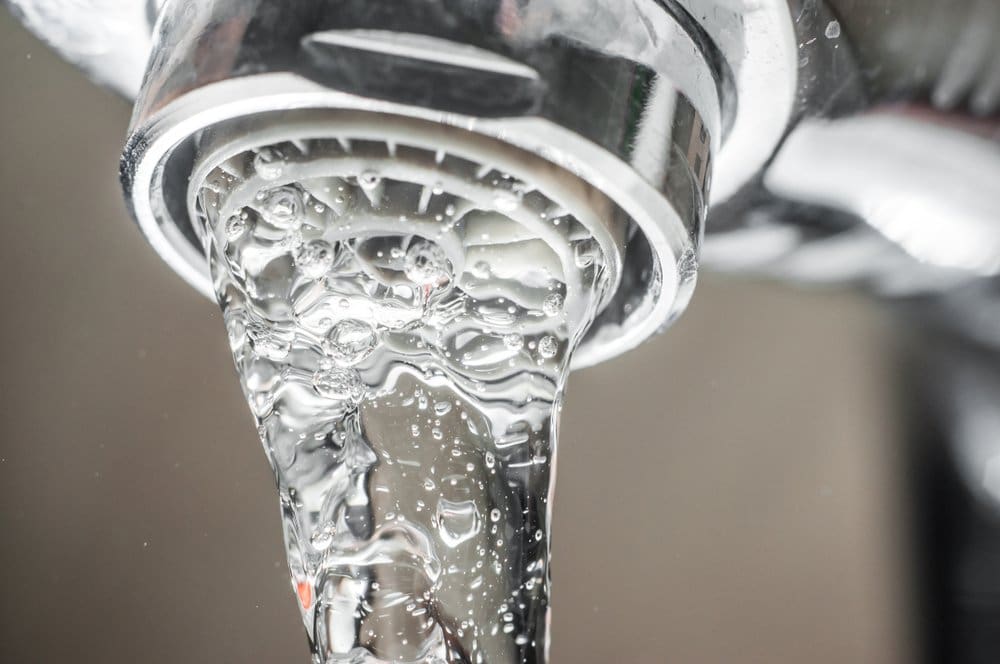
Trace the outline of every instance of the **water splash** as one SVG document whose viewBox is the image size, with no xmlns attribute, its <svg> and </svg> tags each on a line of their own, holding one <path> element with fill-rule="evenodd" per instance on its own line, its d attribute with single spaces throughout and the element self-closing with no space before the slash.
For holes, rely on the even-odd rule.
<svg viewBox="0 0 1000 664">
<path fill-rule="evenodd" d="M 567 214 L 555 224 L 538 214 L 517 214 L 523 205 L 553 205 L 516 180 L 481 169 L 479 177 L 511 187 L 479 201 L 449 193 L 443 184 L 406 181 L 367 167 L 356 174 L 288 180 L 287 147 L 271 146 L 230 161 L 252 166 L 243 180 L 224 168 L 212 177 L 229 185 L 204 189 L 201 198 L 211 268 L 239 374 L 278 485 L 290 572 L 316 661 L 322 664 L 429 663 L 537 664 L 545 660 L 549 596 L 549 519 L 559 405 L 572 351 L 593 318 L 606 281 L 602 253 L 583 226 Z"/>
</svg>

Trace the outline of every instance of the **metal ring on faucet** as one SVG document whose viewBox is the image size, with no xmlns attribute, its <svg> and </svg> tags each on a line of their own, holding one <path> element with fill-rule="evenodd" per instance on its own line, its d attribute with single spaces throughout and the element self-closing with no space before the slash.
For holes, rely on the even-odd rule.
<svg viewBox="0 0 1000 664">
<path fill-rule="evenodd" d="M 578 366 L 590 365 L 632 349 L 679 317 L 693 294 L 715 151 L 723 133 L 718 70 L 698 45 L 690 15 L 673 15 L 663 4 L 649 0 L 634 2 L 539 0 L 519 4 L 516 12 L 499 13 L 493 3 L 355 2 L 302 6 L 263 0 L 251 12 L 243 2 L 221 1 L 201 4 L 167 3 L 160 18 L 158 43 L 136 111 L 122 166 L 123 183 L 132 212 L 154 247 L 174 269 L 205 294 L 212 294 L 202 247 L 186 206 L 188 179 L 194 167 L 196 137 L 204 130 L 262 116 L 313 110 L 362 112 L 457 128 L 533 156 L 596 189 L 622 211 L 627 231 L 620 283 L 576 356 Z M 280 26 L 267 19 L 280 13 Z"/>
</svg>

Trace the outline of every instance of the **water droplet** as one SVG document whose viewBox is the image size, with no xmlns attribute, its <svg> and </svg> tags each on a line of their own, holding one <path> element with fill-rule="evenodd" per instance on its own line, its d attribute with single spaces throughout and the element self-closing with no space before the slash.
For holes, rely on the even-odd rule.
<svg viewBox="0 0 1000 664">
<path fill-rule="evenodd" d="M 836 39 L 840 37 L 842 32 L 841 28 L 841 24 L 836 20 L 832 20 L 827 26 L 825 30 L 825 36 L 829 39 Z"/>
<path fill-rule="evenodd" d="M 361 401 L 365 393 L 365 387 L 358 371 L 352 369 L 336 368 L 322 369 L 314 374 L 312 382 L 317 393 L 326 398 L 340 401 L 353 402 Z"/>
<path fill-rule="evenodd" d="M 524 340 L 521 334 L 514 333 L 504 335 L 504 344 L 506 348 L 512 351 L 520 351 L 524 346 Z"/>
<path fill-rule="evenodd" d="M 323 349 L 325 354 L 338 364 L 342 366 L 353 366 L 363 361 L 372 353 L 377 344 L 377 332 L 371 325 L 364 321 L 349 319 L 338 322 L 331 330 L 323 342 Z"/>
<path fill-rule="evenodd" d="M 552 335 L 547 335 L 540 340 L 538 346 L 539 354 L 546 359 L 550 359 L 556 356 L 559 350 L 559 345 L 557 340 Z"/>
<path fill-rule="evenodd" d="M 453 548 L 477 535 L 481 528 L 481 520 L 475 503 L 471 501 L 455 502 L 442 499 L 438 502 L 437 514 L 438 531 L 441 538 L 447 546 Z"/>
<path fill-rule="evenodd" d="M 332 267 L 336 258 L 336 250 L 327 242 L 320 240 L 315 240 L 299 246 L 294 255 L 295 264 L 307 278 L 318 279 L 324 276 Z"/>
<path fill-rule="evenodd" d="M 542 310 L 546 316 L 557 316 L 562 313 L 565 302 L 562 295 L 558 293 L 553 293 L 544 299 L 546 300 L 542 304 Z"/>
<path fill-rule="evenodd" d="M 292 229 L 301 224 L 304 207 L 303 194 L 296 186 L 283 186 L 262 193 L 263 197 L 259 197 L 261 214 L 266 222 L 279 229 Z"/>
<path fill-rule="evenodd" d="M 421 286 L 442 287 L 453 279 L 452 265 L 443 249 L 435 243 L 425 240 L 415 240 L 407 250 L 404 261 L 404 272 L 408 279 Z"/>
</svg>

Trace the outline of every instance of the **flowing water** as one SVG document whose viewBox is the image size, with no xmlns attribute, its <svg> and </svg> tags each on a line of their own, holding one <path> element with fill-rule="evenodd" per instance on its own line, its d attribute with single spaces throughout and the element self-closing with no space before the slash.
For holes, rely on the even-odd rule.
<svg viewBox="0 0 1000 664">
<path fill-rule="evenodd" d="M 571 353 L 593 318 L 607 285 L 604 252 L 579 221 L 517 178 L 479 165 L 470 181 L 490 196 L 458 195 L 433 174 L 472 166 L 439 154 L 425 166 L 428 182 L 393 173 L 392 167 L 334 168 L 331 155 L 346 158 L 362 150 L 349 142 L 317 140 L 244 151 L 213 171 L 199 197 L 211 267 L 238 372 L 277 483 L 292 583 L 317 663 L 544 663 L 548 639 L 550 519 L 559 411 Z M 294 175 L 288 167 L 290 153 L 298 159 Z"/>
</svg>

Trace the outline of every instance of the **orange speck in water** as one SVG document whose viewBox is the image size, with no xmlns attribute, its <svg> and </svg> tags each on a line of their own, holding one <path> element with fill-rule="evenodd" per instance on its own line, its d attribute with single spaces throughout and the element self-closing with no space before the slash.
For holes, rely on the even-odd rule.
<svg viewBox="0 0 1000 664">
<path fill-rule="evenodd" d="M 304 608 L 308 609 L 312 603 L 312 586 L 307 582 L 298 582 L 296 586 L 296 591 L 301 604 Z"/>
</svg>

